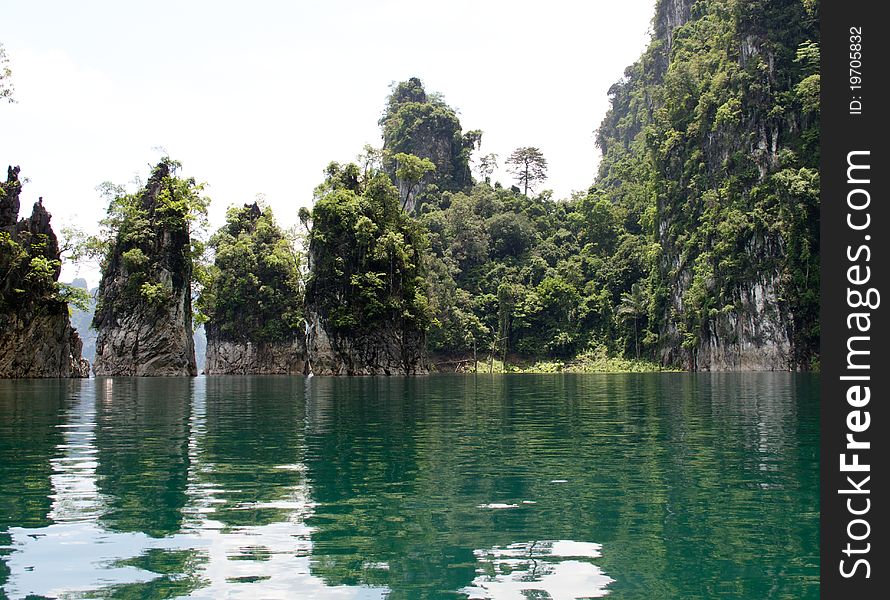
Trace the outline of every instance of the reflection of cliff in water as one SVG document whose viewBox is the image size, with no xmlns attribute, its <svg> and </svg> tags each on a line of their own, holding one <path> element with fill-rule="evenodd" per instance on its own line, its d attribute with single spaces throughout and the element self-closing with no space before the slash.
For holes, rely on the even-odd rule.
<svg viewBox="0 0 890 600">
<path fill-rule="evenodd" d="M 15 382 L 0 380 L 0 481 L 2 485 L 0 496 L 0 587 L 5 584 L 9 576 L 9 569 L 4 555 L 9 553 L 3 549 L 13 542 L 8 529 L 19 527 L 41 527 L 50 523 L 49 514 L 52 508 L 51 459 L 57 455 L 64 440 L 60 426 L 65 408 L 83 382 L 79 380 L 31 380 Z"/>
<path fill-rule="evenodd" d="M 182 510 L 187 501 L 186 490 L 189 462 L 188 445 L 192 380 L 184 378 L 107 378 L 95 379 L 97 420 L 96 443 L 98 452 L 97 483 L 99 492 L 105 496 L 108 504 L 101 520 L 107 528 L 118 531 L 141 531 L 153 537 L 160 537 L 177 532 L 182 526 Z"/>
<path fill-rule="evenodd" d="M 202 489 L 208 497 L 212 497 L 213 519 L 226 527 L 254 526 L 286 521 L 292 511 L 295 490 L 301 489 L 305 482 L 302 465 L 304 416 L 302 379 L 285 377 L 260 377 L 216 376 L 206 378 L 199 383 L 207 388 L 196 400 L 196 421 L 200 427 L 193 449 L 197 463 L 190 489 Z"/>
<path fill-rule="evenodd" d="M 455 377 L 449 385 L 431 384 L 429 379 L 332 379 L 315 377 L 308 401 L 307 466 L 316 501 L 315 513 L 308 521 L 313 527 L 313 572 L 330 584 L 381 584 L 391 588 L 390 599 L 444 596 L 472 586 L 484 561 L 477 548 L 507 547 L 523 539 L 576 539 L 577 521 L 566 518 L 584 495 L 584 475 L 591 465 L 575 463 L 559 446 L 571 443 L 578 404 L 567 406 L 565 415 L 552 413 L 552 398 L 572 394 L 572 380 L 542 379 L 543 388 L 532 395 L 519 380 L 499 377 Z M 549 410 L 541 410 L 539 394 L 545 395 Z M 567 484 L 550 483 L 556 477 L 567 479 Z M 558 579 L 563 577 L 564 566 L 559 568 Z"/>
<path fill-rule="evenodd" d="M 455 548 L 442 549 L 419 539 L 425 534 L 436 535 L 430 516 L 416 512 L 413 500 L 418 494 L 415 484 L 419 468 L 415 455 L 414 434 L 418 420 L 416 395 L 420 380 L 400 378 L 343 378 L 313 377 L 307 387 L 306 465 L 315 503 L 314 513 L 307 521 L 313 531 L 312 573 L 331 585 L 364 585 L 387 586 L 392 590 L 387 598 L 402 598 L 400 584 L 410 582 L 432 589 L 443 589 L 447 578 L 439 566 L 446 563 L 461 564 L 472 560 L 471 551 Z"/>
<path fill-rule="evenodd" d="M 710 597 L 731 594 L 745 595 L 743 586 L 757 586 L 758 579 L 747 574 L 745 566 L 764 561 L 785 566 L 780 570 L 762 574 L 763 581 L 782 581 L 794 589 L 795 582 L 805 582 L 813 575 L 804 565 L 818 563 L 817 547 L 813 541 L 818 539 L 818 448 L 801 449 L 799 440 L 818 438 L 818 420 L 800 417 L 801 398 L 818 403 L 818 378 L 805 374 L 771 373 L 717 374 L 667 374 L 659 379 L 658 394 L 666 400 L 651 404 L 659 421 L 665 424 L 659 443 L 664 449 L 659 460 L 664 476 L 654 485 L 663 490 L 664 502 L 658 508 L 664 511 L 663 538 L 672 542 L 661 550 L 667 572 L 680 572 L 684 565 L 720 561 L 728 566 L 722 576 L 701 571 L 686 579 L 695 581 Z M 789 513 L 787 506 L 800 503 L 802 495 L 812 498 L 811 506 Z M 664 582 L 666 592 L 676 589 L 671 577 Z M 806 414 L 819 414 L 813 407 L 805 407 Z M 786 561 L 787 556 L 799 556 L 799 561 Z"/>
<path fill-rule="evenodd" d="M 14 426 L 0 440 L 0 477 L 16 494 L 1 497 L 0 581 L 9 597 L 73 595 L 125 597 L 275 595 L 275 590 L 298 590 L 297 597 L 390 598 L 452 598 L 462 590 L 472 598 L 560 597 L 584 586 L 588 596 L 685 597 L 694 589 L 709 597 L 809 597 L 818 587 L 818 377 L 783 374 L 677 374 L 642 375 L 492 376 L 434 376 L 420 379 L 203 377 L 191 380 L 110 379 L 58 382 L 15 382 L 7 395 L 0 381 L 0 424 Z"/>
<path fill-rule="evenodd" d="M 314 503 L 303 460 L 305 419 L 304 383 L 302 378 L 222 376 L 195 379 L 191 433 L 187 515 L 182 535 L 175 537 L 203 550 L 203 562 L 195 575 L 201 580 L 199 597 L 216 598 L 242 593 L 250 597 L 268 597 L 272 590 L 286 591 L 287 597 L 313 598 L 323 596 L 329 586 L 310 574 L 311 530 L 306 524 L 307 517 L 312 514 Z M 383 598 L 383 590 L 339 588 L 335 593 L 344 598 Z"/>
</svg>

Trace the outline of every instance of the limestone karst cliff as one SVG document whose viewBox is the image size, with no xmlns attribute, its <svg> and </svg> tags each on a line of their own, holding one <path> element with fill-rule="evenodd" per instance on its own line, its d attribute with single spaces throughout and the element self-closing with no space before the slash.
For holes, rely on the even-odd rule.
<svg viewBox="0 0 890 600">
<path fill-rule="evenodd" d="M 197 375 L 193 340 L 191 287 L 192 269 L 190 224 L 196 210 L 200 211 L 206 201 L 200 195 L 201 187 L 191 179 L 182 179 L 175 174 L 179 164 L 166 158 L 154 168 L 145 187 L 135 194 L 118 194 L 110 204 L 112 235 L 104 262 L 93 325 L 98 332 L 94 371 L 98 375 L 173 376 Z"/>
<path fill-rule="evenodd" d="M 413 77 L 395 85 L 388 99 L 385 111 L 379 122 L 382 128 L 383 140 L 384 167 L 399 189 L 400 197 L 407 198 L 406 204 L 409 213 L 413 212 L 417 200 L 422 200 L 424 192 L 456 191 L 468 189 L 473 183 L 469 165 L 471 151 L 481 143 L 481 131 L 463 132 L 456 111 L 446 104 L 438 94 L 427 94 L 420 79 Z M 396 176 L 397 162 L 392 157 L 400 152 L 431 161 L 435 169 L 425 175 L 417 192 L 408 189 L 409 184 Z"/>
<path fill-rule="evenodd" d="M 302 374 L 306 369 L 304 323 L 302 313 L 302 288 L 297 255 L 290 241 L 276 222 L 270 208 L 254 203 L 228 209 L 226 224 L 211 238 L 209 245 L 214 252 L 215 258 L 199 300 L 200 309 L 207 318 L 205 329 L 207 338 L 206 361 L 204 368 L 205 374 Z"/>
<path fill-rule="evenodd" d="M 597 142 L 603 153 L 596 188 L 627 212 L 631 231 L 637 229 L 648 248 L 649 274 L 646 280 L 646 338 L 662 363 L 697 370 L 780 370 L 809 368 L 818 356 L 819 247 L 818 243 L 819 41 L 818 7 L 815 3 L 792 0 L 768 2 L 661 0 L 657 3 L 652 43 L 641 58 L 610 91 L 612 106 L 598 132 Z"/>
<path fill-rule="evenodd" d="M 421 253 L 425 240 L 417 223 L 400 208 L 398 192 L 385 173 L 379 172 L 362 179 L 356 166 L 331 164 L 328 168 L 326 181 L 317 192 L 320 196 L 313 209 L 309 249 L 310 274 L 306 286 L 307 351 L 313 374 L 348 375 L 380 375 L 415 374 L 424 372 L 425 330 L 429 320 Z"/>
<path fill-rule="evenodd" d="M 0 183 L 0 288 L 0 378 L 88 377 L 90 364 L 81 357 L 82 342 L 70 323 L 64 288 L 58 284 L 61 267 L 59 244 L 50 223 L 51 217 L 40 200 L 34 204 L 30 217 L 19 220 L 21 183 L 18 178 L 19 167 L 9 167 L 6 183 Z"/>
</svg>

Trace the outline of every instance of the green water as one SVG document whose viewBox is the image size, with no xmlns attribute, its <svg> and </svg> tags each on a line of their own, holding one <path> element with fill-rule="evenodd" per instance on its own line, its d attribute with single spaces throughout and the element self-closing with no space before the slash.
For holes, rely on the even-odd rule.
<svg viewBox="0 0 890 600">
<path fill-rule="evenodd" d="M 433 376 L 413 379 L 206 377 L 194 379 L 95 379 L 84 381 L 0 381 L 0 597 L 119 598 L 518 598 L 818 598 L 818 378 L 804 375 L 593 374 L 589 375 Z"/>
</svg>

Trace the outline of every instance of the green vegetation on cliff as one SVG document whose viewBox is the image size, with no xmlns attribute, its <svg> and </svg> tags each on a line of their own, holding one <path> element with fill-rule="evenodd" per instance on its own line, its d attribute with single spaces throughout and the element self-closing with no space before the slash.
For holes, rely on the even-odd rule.
<svg viewBox="0 0 890 600">
<path fill-rule="evenodd" d="M 372 169 L 363 174 L 355 164 L 341 165 L 332 162 L 326 170 L 326 179 L 316 190 L 316 201 L 311 215 L 312 225 L 309 240 L 309 275 L 306 285 L 306 302 L 322 316 L 330 333 L 350 335 L 372 332 L 383 324 L 397 324 L 402 332 L 423 332 L 428 326 L 428 304 L 422 259 L 426 238 L 419 224 L 400 207 L 399 193 L 385 173 Z"/>
<path fill-rule="evenodd" d="M 612 107 L 598 132 L 597 142 L 604 154 L 595 189 L 625 214 L 623 229 L 640 239 L 638 245 L 648 247 L 641 293 L 645 303 L 643 346 L 648 353 L 660 350 L 666 359 L 695 367 L 699 352 L 738 321 L 766 316 L 776 324 L 774 335 L 788 336 L 792 354 L 789 366 L 806 367 L 818 351 L 819 249 L 818 245 L 819 157 L 819 27 L 815 3 L 796 0 L 765 2 L 719 1 L 658 3 L 654 39 L 640 60 L 625 71 L 625 78 L 610 90 Z M 775 298 L 771 308 L 756 297 L 766 290 Z"/>
<path fill-rule="evenodd" d="M 270 208 L 252 204 L 241 207 L 230 207 L 227 212 L 225 225 L 210 238 L 208 245 L 215 255 L 214 262 L 205 271 L 203 288 L 197 304 L 205 320 L 208 334 L 224 340 L 257 342 L 287 340 L 303 333 L 302 294 L 298 257 L 291 242 L 276 222 Z"/>
<path fill-rule="evenodd" d="M 394 86 L 383 117 L 383 166 L 399 189 L 402 205 L 416 220 L 412 249 L 425 248 L 417 273 L 424 271 L 429 316 L 428 348 L 433 354 L 459 356 L 482 353 L 505 360 L 562 359 L 602 352 L 691 368 L 808 367 L 818 345 L 818 22 L 812 5 L 790 0 L 777 3 L 746 3 L 729 0 L 698 1 L 658 2 L 653 43 L 610 91 L 612 106 L 598 131 L 597 143 L 603 152 L 598 178 L 588 191 L 554 201 L 549 191 L 528 195 L 546 177 L 546 159 L 536 147 L 519 148 L 508 161 L 522 190 L 490 183 L 492 156 L 484 157 L 486 182 L 473 184 L 466 170 L 482 132 L 463 133 L 456 112 L 414 78 Z M 362 230 L 345 197 L 331 195 L 316 206 L 313 242 L 316 252 L 326 249 L 328 261 L 340 260 L 352 288 L 344 293 L 313 286 L 313 296 L 346 315 L 348 326 L 365 322 L 365 305 L 391 301 L 386 286 L 361 279 L 373 276 L 356 255 Z M 357 189 L 361 171 L 351 166 L 329 172 L 330 189 Z M 764 362 L 732 362 L 744 349 L 755 356 L 766 348 Z M 332 264 L 312 266 L 316 282 L 337 270 Z M 419 181 L 418 203 L 407 201 Z M 329 226 L 345 233 L 326 239 Z M 415 166 L 410 176 L 396 166 Z M 432 163 L 421 170 L 420 157 Z"/>
<path fill-rule="evenodd" d="M 317 333 L 317 349 L 331 342 L 348 372 L 361 372 L 360 362 L 397 337 L 418 351 L 463 361 L 472 355 L 491 363 L 610 365 L 602 368 L 806 369 L 818 360 L 819 27 L 816 3 L 806 1 L 658 0 L 650 46 L 609 91 L 611 107 L 596 134 L 603 157 L 591 188 L 560 200 L 540 188 L 546 178 L 547 158 L 534 146 L 519 147 L 507 161 L 519 187 L 492 183 L 494 154 L 477 159 L 484 182 L 474 182 L 470 169 L 471 152 L 480 148 L 481 130 L 463 132 L 457 112 L 415 78 L 394 85 L 381 118 L 382 149 L 367 148 L 356 164 L 330 163 L 310 209 L 300 209 L 299 218 L 308 231 L 308 273 L 303 291 L 296 253 L 268 210 L 255 206 L 229 210 L 227 223 L 211 240 L 216 262 L 198 275 L 205 285 L 199 304 L 218 336 L 272 342 L 292 336 L 318 315 L 328 336 Z M 198 184 L 175 177 L 175 162 L 159 164 L 148 185 L 158 193 L 114 194 L 106 223 L 105 255 L 121 262 L 128 279 L 122 302 L 153 302 L 166 292 L 158 272 L 185 273 L 189 271 L 159 264 L 155 235 L 161 220 L 167 230 L 188 232 L 189 223 L 207 209 Z M 190 264 L 197 255 L 194 247 L 176 259 Z M 350 346 L 361 337 L 361 353 Z"/>
<path fill-rule="evenodd" d="M 480 144 L 482 134 L 479 130 L 463 133 L 456 112 L 437 94 L 427 94 L 419 78 L 412 78 L 394 85 L 379 123 L 382 127 L 384 163 L 387 172 L 395 176 L 396 184 L 400 186 L 401 176 L 396 173 L 397 160 L 396 155 L 400 153 L 431 161 L 435 168 L 425 177 L 423 193 L 434 195 L 438 192 L 462 190 L 472 185 L 472 178 L 469 164 L 471 152 Z"/>
<path fill-rule="evenodd" d="M 88 301 L 87 295 L 77 288 L 58 281 L 61 268 L 61 251 L 56 237 L 49 223 L 49 217 L 42 205 L 42 200 L 35 205 L 32 217 L 18 222 L 19 200 L 22 184 L 18 177 L 19 169 L 10 166 L 6 183 L 0 182 L 0 312 L 12 312 L 30 307 L 54 310 L 61 304 L 69 303 L 78 308 L 84 307 Z"/>
<path fill-rule="evenodd" d="M 195 229 L 205 227 L 209 198 L 202 195 L 204 186 L 193 179 L 178 176 L 179 162 L 165 157 L 154 168 L 146 185 L 133 194 L 126 193 L 123 187 L 107 183 L 99 187 L 108 200 L 107 217 L 102 221 L 103 233 L 88 240 L 88 251 L 102 260 L 103 281 L 99 291 L 95 325 L 113 311 L 127 311 L 137 306 L 160 306 L 171 299 L 173 290 L 190 285 L 193 273 L 199 273 L 203 244 L 192 234 Z M 125 283 L 121 286 L 106 277 L 110 274 L 123 276 Z M 109 299 L 106 287 L 115 283 L 115 291 Z"/>
</svg>

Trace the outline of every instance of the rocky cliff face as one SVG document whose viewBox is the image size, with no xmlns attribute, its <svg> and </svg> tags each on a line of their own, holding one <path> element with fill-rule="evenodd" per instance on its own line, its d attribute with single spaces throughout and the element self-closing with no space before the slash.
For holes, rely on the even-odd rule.
<svg viewBox="0 0 890 600">
<path fill-rule="evenodd" d="M 208 328 L 206 358 L 204 373 L 208 375 L 241 374 L 264 375 L 301 375 L 307 372 L 305 345 L 302 339 L 295 339 L 288 341 L 260 342 L 229 341 L 220 339 Z"/>
<path fill-rule="evenodd" d="M 652 349 L 664 363 L 697 370 L 772 370 L 807 369 L 818 354 L 818 39 L 818 17 L 809 3 L 791 0 L 769 3 L 746 3 L 723 0 L 661 0 L 657 3 L 653 40 L 642 59 L 626 71 L 626 79 L 612 88 L 612 108 L 597 137 L 604 154 L 598 182 L 611 191 L 626 188 L 621 173 L 636 172 L 653 203 L 646 225 L 658 256 L 649 285 L 652 302 L 650 329 L 658 338 Z"/>
<path fill-rule="evenodd" d="M 436 168 L 424 177 L 422 188 L 433 185 L 440 191 L 458 191 L 472 186 L 472 178 L 469 166 L 470 153 L 481 138 L 481 132 L 474 131 L 463 133 L 456 112 L 437 97 L 426 93 L 422 83 L 418 78 L 412 78 L 396 85 L 390 95 L 385 113 L 380 122 L 383 129 L 384 150 L 388 156 L 402 152 L 431 160 Z M 396 166 L 394 161 L 385 158 L 384 166 L 398 188 L 401 197 L 406 197 L 408 185 L 395 176 Z M 416 199 L 412 196 L 407 203 L 409 213 L 413 211 Z"/>
<path fill-rule="evenodd" d="M 327 332 L 325 321 L 316 312 L 309 310 L 307 344 L 310 373 L 317 375 L 412 375 L 425 374 L 429 371 L 424 361 L 423 350 L 425 343 L 423 334 L 419 332 L 408 332 L 396 326 L 385 326 L 373 332 L 355 335 L 341 335 Z"/>
<path fill-rule="evenodd" d="M 50 225 L 51 216 L 42 205 L 42 200 L 35 204 L 30 217 L 17 221 L 20 203 L 21 184 L 18 179 L 19 167 L 9 167 L 6 184 L 0 184 L 0 273 L 4 277 L 0 282 L 0 378 L 51 377 L 88 377 L 90 364 L 81 357 L 82 342 L 70 323 L 67 303 L 59 298 L 57 283 L 61 268 L 60 254 L 57 239 Z"/>
<path fill-rule="evenodd" d="M 154 169 L 145 189 L 129 200 L 131 211 L 137 218 L 122 225 L 104 266 L 93 324 L 98 331 L 94 369 L 95 375 L 158 376 L 193 376 L 197 374 L 192 325 L 190 240 L 186 215 L 175 213 L 167 203 L 178 194 L 171 167 L 163 162 Z"/>
</svg>

